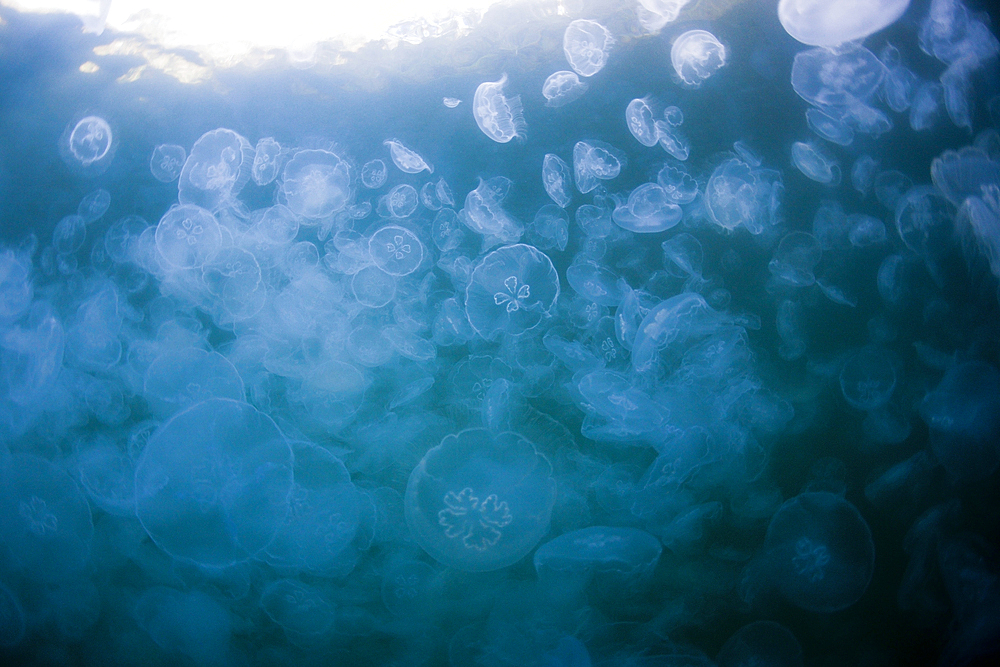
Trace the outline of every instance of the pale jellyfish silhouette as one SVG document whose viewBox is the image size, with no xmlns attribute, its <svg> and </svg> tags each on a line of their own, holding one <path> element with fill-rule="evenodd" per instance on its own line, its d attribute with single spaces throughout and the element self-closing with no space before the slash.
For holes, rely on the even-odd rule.
<svg viewBox="0 0 1000 667">
<path fill-rule="evenodd" d="M 815 281 L 814 269 L 822 257 L 822 249 L 818 240 L 811 234 L 799 231 L 794 231 L 784 236 L 780 242 L 768 266 L 769 271 L 775 278 L 788 285 L 799 287 L 812 285 Z"/>
<path fill-rule="evenodd" d="M 313 149 L 299 151 L 285 166 L 283 173 L 282 192 L 285 197 L 287 207 L 295 213 L 307 218 L 314 219 L 324 218 L 344 208 L 351 195 L 351 168 L 348 162 L 331 152 L 323 150 Z"/>
<path fill-rule="evenodd" d="M 420 265 L 423 258 L 423 245 L 416 235 L 408 229 L 397 225 L 389 225 L 381 228 L 372 235 L 369 241 L 369 249 L 373 262 L 384 272 L 394 276 L 404 276 L 414 272 Z"/>
<path fill-rule="evenodd" d="M 699 190 L 698 182 L 681 167 L 669 164 L 665 164 L 657 174 L 657 182 L 663 189 L 667 197 L 676 204 L 686 204 L 691 202 L 697 197 Z"/>
<path fill-rule="evenodd" d="M 111 128 L 106 119 L 92 115 L 82 118 L 71 127 L 67 127 L 59 143 L 60 153 L 63 160 L 70 168 L 78 173 L 89 177 L 101 174 L 108 168 L 114 156 L 116 145 Z"/>
<path fill-rule="evenodd" d="M 655 33 L 668 23 L 675 21 L 678 17 L 681 11 L 692 0 L 638 0 L 638 5 L 636 9 L 638 19 L 640 23 L 647 32 Z"/>
<path fill-rule="evenodd" d="M 498 81 L 481 83 L 477 88 L 473 102 L 473 114 L 478 125 L 485 135 L 499 143 L 506 143 L 515 138 L 524 138 L 526 129 L 520 96 L 509 97 L 504 94 L 507 78 L 506 72 Z"/>
<path fill-rule="evenodd" d="M 766 227 L 775 223 L 780 194 L 783 189 L 779 172 L 754 167 L 739 159 L 733 158 L 723 162 L 713 172 L 706 187 L 705 201 L 711 220 L 726 229 L 732 230 L 743 224 L 752 234 L 760 234 Z"/>
<path fill-rule="evenodd" d="M 449 108 L 455 108 L 460 105 L 462 101 L 460 99 L 451 97 L 444 97 L 442 101 L 444 105 Z"/>
<path fill-rule="evenodd" d="M 794 142 L 791 148 L 791 158 L 794 165 L 801 173 L 811 180 L 828 185 L 836 185 L 840 183 L 841 177 L 840 167 L 836 160 L 828 155 L 824 149 L 814 142 Z"/>
<path fill-rule="evenodd" d="M 561 107 L 580 98 L 588 89 L 587 84 L 581 81 L 575 72 L 565 71 L 559 71 L 550 75 L 543 84 L 542 93 L 546 100 L 546 106 L 556 108 Z"/>
<path fill-rule="evenodd" d="M 168 349 L 156 357 L 147 368 L 143 378 L 142 395 L 149 405 L 151 410 L 157 417 L 165 418 L 180 410 L 210 398 L 228 398 L 234 400 L 244 400 L 244 384 L 238 372 L 231 362 L 217 352 L 192 347 Z"/>
<path fill-rule="evenodd" d="M 794 59 L 791 76 L 791 84 L 796 93 L 812 105 L 823 108 L 848 107 L 871 97 L 882 83 L 885 67 L 871 51 L 859 45 L 854 44 L 834 51 L 822 48 L 805 50 L 797 53 Z"/>
<path fill-rule="evenodd" d="M 632 99 L 626 108 L 625 116 L 628 129 L 640 144 L 648 147 L 655 146 L 659 139 L 655 123 L 653 108 L 645 98 Z"/>
<path fill-rule="evenodd" d="M 385 195 L 379 198 L 377 209 L 381 217 L 402 218 L 409 217 L 416 210 L 419 203 L 419 196 L 417 190 L 409 184 L 400 184 L 395 186 Z"/>
<path fill-rule="evenodd" d="M 173 207 L 165 213 L 156 227 L 155 236 L 156 249 L 163 260 L 172 267 L 186 269 L 202 267 L 221 247 L 223 240 L 222 232 L 217 220 L 209 211 L 194 205 L 186 204 Z"/>
<path fill-rule="evenodd" d="M 385 182 L 387 178 L 387 168 L 384 162 L 380 159 L 373 159 L 363 165 L 361 173 L 362 184 L 367 188 L 372 189 L 380 188 Z"/>
<path fill-rule="evenodd" d="M 718 40 L 715 36 L 704 30 L 692 30 L 684 33 L 675 40 L 671 48 L 671 63 L 676 73 L 683 83 L 695 88 L 726 64 L 727 56 L 726 48 Z"/>
<path fill-rule="evenodd" d="M 428 163 L 417 153 L 406 146 L 396 139 L 388 139 L 382 143 L 389 147 L 391 158 L 395 165 L 402 171 L 406 173 L 418 173 L 425 170 L 432 174 L 434 170 L 432 166 Z"/>
<path fill-rule="evenodd" d="M 727 640 L 716 657 L 717 667 L 749 667 L 753 665 L 765 665 L 769 667 L 803 667 L 802 648 L 795 636 L 785 627 L 773 621 L 758 621 L 742 627 Z"/>
<path fill-rule="evenodd" d="M 579 141 L 574 145 L 573 156 L 574 175 L 577 187 L 580 192 L 585 194 L 597 188 L 600 180 L 610 180 L 616 178 L 627 161 L 624 153 L 603 142 L 595 141 Z"/>
<path fill-rule="evenodd" d="M 542 175 L 543 185 L 548 195 L 558 206 L 565 208 L 571 202 L 571 184 L 572 174 L 567 163 L 555 154 L 550 153 L 545 155 L 542 168 Z"/>
<path fill-rule="evenodd" d="M 667 230 L 679 223 L 683 215 L 681 208 L 669 198 L 665 190 L 656 183 L 645 183 L 630 193 L 627 203 L 616 206 L 612 215 L 614 222 L 624 229 L 639 233 L 655 233 Z"/>
<path fill-rule="evenodd" d="M 335 618 L 335 609 L 326 599 L 320 590 L 293 579 L 280 579 L 269 584 L 261 594 L 260 604 L 263 611 L 272 621 L 281 626 L 290 642 L 302 648 L 312 648 L 324 639 L 332 629 Z"/>
<path fill-rule="evenodd" d="M 203 134 L 194 144 L 181 171 L 178 186 L 178 198 L 181 204 L 193 204 L 212 211 L 228 205 L 250 179 L 253 159 L 253 149 L 247 139 L 232 130 L 219 128 Z"/>
<path fill-rule="evenodd" d="M 779 19 L 786 32 L 799 42 L 814 46 L 832 47 L 851 41 L 860 40 L 885 28 L 898 20 L 910 5 L 910 0 L 851 0 L 847 2 L 831 2 L 827 0 L 780 0 L 777 11 Z"/>
<path fill-rule="evenodd" d="M 531 245 L 517 244 L 500 248 L 486 255 L 474 269 L 465 296 L 466 311 L 472 328 L 485 339 L 493 339 L 502 334 L 517 335 L 533 329 L 551 314 L 559 296 L 560 288 L 558 275 L 549 257 Z"/>
<path fill-rule="evenodd" d="M 485 180 L 480 179 L 479 185 L 466 196 L 465 205 L 458 215 L 459 219 L 470 229 L 486 237 L 484 243 L 495 244 L 496 241 L 507 243 L 519 240 L 524 230 L 522 223 L 509 214 L 501 206 L 512 185 L 511 180 L 501 175 Z"/>
<path fill-rule="evenodd" d="M 281 145 L 272 137 L 267 137 L 259 140 L 256 146 L 251 172 L 252 178 L 257 185 L 266 185 L 274 181 L 278 174 L 283 153 Z"/>
<path fill-rule="evenodd" d="M 182 146 L 166 144 L 162 144 L 155 147 L 150 159 L 150 169 L 152 174 L 158 181 L 166 183 L 172 182 L 178 179 L 187 157 L 186 151 Z"/>
<path fill-rule="evenodd" d="M 840 384 L 844 397 L 850 405 L 860 410 L 871 411 L 884 406 L 890 399 L 896 386 L 897 378 L 896 370 L 890 356 L 885 350 L 870 346 L 858 351 L 845 362 L 840 373 Z"/>
<path fill-rule="evenodd" d="M 441 563 L 457 569 L 472 572 L 492 571 L 512 565 L 528 554 L 548 531 L 552 509 L 556 499 L 556 484 L 551 475 L 551 466 L 530 441 L 515 433 L 495 434 L 485 429 L 470 429 L 444 438 L 439 445 L 429 450 L 411 474 L 406 489 L 404 505 L 406 521 L 412 536 L 423 549 Z"/>
<path fill-rule="evenodd" d="M 565 55 L 573 70 L 582 76 L 589 77 L 600 71 L 605 65 L 614 40 L 607 28 L 595 21 L 584 19 L 578 19 L 571 22 L 564 32 L 563 45 Z"/>
</svg>

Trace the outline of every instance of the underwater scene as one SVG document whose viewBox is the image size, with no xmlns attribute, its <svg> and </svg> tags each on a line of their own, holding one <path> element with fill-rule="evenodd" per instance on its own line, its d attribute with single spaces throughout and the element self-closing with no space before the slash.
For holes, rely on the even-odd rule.
<svg viewBox="0 0 1000 667">
<path fill-rule="evenodd" d="M 13 666 L 378 667 L 956 667 L 1000 664 L 1000 48 L 997 4 L 978 0 L 480 0 L 450 13 L 410 14 L 366 37 L 349 38 L 302 0 L 284 3 L 184 2 L 209 40 L 185 42 L 167 19 L 136 0 L 41 0 L 43 12 L 26 0 L 0 0 L 0 664 Z M 298 36 L 285 44 L 254 40 L 242 20 L 255 17 Z"/>
</svg>

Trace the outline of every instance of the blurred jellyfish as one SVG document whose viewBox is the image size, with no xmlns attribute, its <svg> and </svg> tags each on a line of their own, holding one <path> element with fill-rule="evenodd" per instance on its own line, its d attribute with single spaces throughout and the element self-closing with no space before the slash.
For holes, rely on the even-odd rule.
<svg viewBox="0 0 1000 667">
<path fill-rule="evenodd" d="M 379 188 L 385 183 L 387 176 L 387 169 L 385 163 L 379 159 L 374 159 L 364 164 L 361 173 L 361 179 L 363 184 L 366 188 L 373 189 Z"/>
<path fill-rule="evenodd" d="M 223 241 L 221 229 L 216 219 L 209 211 L 194 205 L 173 206 L 161 219 L 156 228 L 155 237 L 157 251 L 162 259 L 171 266 L 182 269 L 200 268 L 218 251 Z"/>
<path fill-rule="evenodd" d="M 155 147 L 150 159 L 150 169 L 153 176 L 160 182 L 169 183 L 178 179 L 187 157 L 186 151 L 182 146 L 167 144 L 162 144 Z"/>
<path fill-rule="evenodd" d="M 881 85 L 886 68 L 871 51 L 859 45 L 853 44 L 837 50 L 819 48 L 798 52 L 794 58 L 790 83 L 797 94 L 811 104 L 818 107 L 845 107 L 870 98 Z"/>
<path fill-rule="evenodd" d="M 617 177 L 627 162 L 625 154 L 610 145 L 599 141 L 579 141 L 574 145 L 573 156 L 573 165 L 576 184 L 579 191 L 585 194 L 597 188 L 600 180 L 610 180 Z"/>
<path fill-rule="evenodd" d="M 563 42 L 564 53 L 573 70 L 580 75 L 587 77 L 592 76 L 601 70 L 605 65 L 611 48 L 614 44 L 614 40 L 607 28 L 595 21 L 584 19 L 578 19 L 571 22 L 567 27 L 564 33 Z"/>
<path fill-rule="evenodd" d="M 188 347 L 167 349 L 155 358 L 146 370 L 143 378 L 142 393 L 153 413 L 160 418 L 165 418 L 180 410 L 210 398 L 226 398 L 239 401 L 244 400 L 244 384 L 238 372 L 231 362 L 217 352 Z"/>
<path fill-rule="evenodd" d="M 89 115 L 67 127 L 60 139 L 59 148 L 62 159 L 71 170 L 87 177 L 97 176 L 106 171 L 114 157 L 117 145 L 110 126 L 106 120 L 98 116 Z"/>
<path fill-rule="evenodd" d="M 558 275 L 548 256 L 530 245 L 517 244 L 500 248 L 486 255 L 474 269 L 465 296 L 466 312 L 473 329 L 484 338 L 493 339 L 502 333 L 517 335 L 532 329 L 551 313 L 556 304 L 560 290 Z"/>
<path fill-rule="evenodd" d="M 800 172 L 813 181 L 829 185 L 839 185 L 841 176 L 840 168 L 836 160 L 831 157 L 817 144 L 813 142 L 794 142 L 791 151 L 792 162 Z"/>
<path fill-rule="evenodd" d="M 614 222 L 624 229 L 638 233 L 657 233 L 671 228 L 681 221 L 683 213 L 681 208 L 668 197 L 666 191 L 656 183 L 646 183 L 633 190 L 628 199 L 627 204 L 616 206 L 612 215 Z"/>
<path fill-rule="evenodd" d="M 705 204 L 712 221 L 724 228 L 732 230 L 742 225 L 754 234 L 759 234 L 776 222 L 776 202 L 781 202 L 777 198 L 783 189 L 778 172 L 756 168 L 741 160 L 733 158 L 723 162 L 713 172 L 705 189 Z"/>
<path fill-rule="evenodd" d="M 295 154 L 284 167 L 282 189 L 288 208 L 296 214 L 312 219 L 324 218 L 344 208 L 351 195 L 351 168 L 347 162 L 332 152 L 321 150 L 302 150 Z"/>
<path fill-rule="evenodd" d="M 806 111 L 807 123 L 812 131 L 822 138 L 842 146 L 850 145 L 854 139 L 854 130 L 841 119 L 833 116 L 817 108 L 811 108 Z"/>
<path fill-rule="evenodd" d="M 163 586 L 153 586 L 142 593 L 135 605 L 134 616 L 137 623 L 164 652 L 183 655 L 198 667 L 213 667 L 238 664 L 238 659 L 231 645 L 232 620 L 228 611 L 216 599 L 201 591 L 183 592 Z"/>
<path fill-rule="evenodd" d="M 473 102 L 473 114 L 478 125 L 485 135 L 499 143 L 506 143 L 515 138 L 524 139 L 526 127 L 519 95 L 508 97 L 503 93 L 508 79 L 505 72 L 498 81 L 481 83 L 477 88 Z"/>
<path fill-rule="evenodd" d="M 813 46 L 834 47 L 844 43 L 862 39 L 896 22 L 909 6 L 911 0 L 856 0 L 848 4 L 828 2 L 824 0 L 780 0 L 777 11 L 780 22 L 788 34 L 800 42 Z"/>
<path fill-rule="evenodd" d="M 667 271 L 676 274 L 678 269 L 680 273 L 678 277 L 701 279 L 704 261 L 704 253 L 703 246 L 697 238 L 687 233 L 680 233 L 661 244 L 663 251 Z"/>
<path fill-rule="evenodd" d="M 379 268 L 390 275 L 397 276 L 403 276 L 414 272 L 421 264 L 424 252 L 422 243 L 412 231 L 397 225 L 388 225 L 377 230 L 371 237 L 369 241 L 369 249 L 372 259 Z"/>
<path fill-rule="evenodd" d="M 670 56 L 672 65 L 677 75 L 686 86 L 696 87 L 726 64 L 727 55 L 726 49 L 715 36 L 704 30 L 691 30 L 682 34 L 674 40 Z"/>
<path fill-rule="evenodd" d="M 528 554 L 548 531 L 551 513 L 556 497 L 556 487 L 548 460 L 537 451 L 531 442 L 514 433 L 494 434 L 484 429 L 470 429 L 444 438 L 438 446 L 430 449 L 410 475 L 405 494 L 405 517 L 412 536 L 423 549 L 443 564 L 463 571 L 482 572 L 503 568 L 515 563 Z"/>
<path fill-rule="evenodd" d="M 444 105 L 449 108 L 456 108 L 462 101 L 459 99 L 451 97 L 444 97 L 442 101 Z"/>
<path fill-rule="evenodd" d="M 896 371 L 890 355 L 884 350 L 874 347 L 865 347 L 854 354 L 843 365 L 840 375 L 840 385 L 844 396 L 849 404 L 860 410 L 871 411 L 881 407 L 887 403 L 895 390 L 897 379 Z"/>
<path fill-rule="evenodd" d="M 280 579 L 269 584 L 261 594 L 260 605 L 266 615 L 283 629 L 290 642 L 302 648 L 313 648 L 332 630 L 335 618 L 335 610 L 318 589 L 293 579 Z"/>
<path fill-rule="evenodd" d="M 796 638 L 787 628 L 773 621 L 758 621 L 744 626 L 732 635 L 723 646 L 716 657 L 717 667 L 748 667 L 755 664 L 770 667 L 803 667 L 802 647 Z"/>
<path fill-rule="evenodd" d="M 556 155 L 550 153 L 545 155 L 542 168 L 542 180 L 547 194 L 560 207 L 565 208 L 571 202 L 571 184 L 572 174 L 566 162 Z"/>
<path fill-rule="evenodd" d="M 874 158 L 867 154 L 863 154 L 855 160 L 851 172 L 851 180 L 853 188 L 863 195 L 867 196 L 873 185 L 878 167 L 878 163 Z"/>
<path fill-rule="evenodd" d="M 179 177 L 178 197 L 181 204 L 193 204 L 211 211 L 217 210 L 230 204 L 250 178 L 253 159 L 253 149 L 245 137 L 229 129 L 219 128 L 203 134 L 194 144 L 185 162 Z"/>
<path fill-rule="evenodd" d="M 278 175 L 282 157 L 284 153 L 279 143 L 272 137 L 264 137 L 257 142 L 251 172 L 252 178 L 256 184 L 262 186 L 271 183 Z"/>
<path fill-rule="evenodd" d="M 587 84 L 581 81 L 575 72 L 565 71 L 559 71 L 550 75 L 543 84 L 542 93 L 546 100 L 546 106 L 556 108 L 564 106 L 580 98 L 588 89 Z"/>
<path fill-rule="evenodd" d="M 382 144 L 389 147 L 391 158 L 395 165 L 402 171 L 406 173 L 418 173 L 425 170 L 432 174 L 434 170 L 432 166 L 425 161 L 419 154 L 403 145 L 398 139 L 387 139 Z"/>
<path fill-rule="evenodd" d="M 822 256 L 822 249 L 816 238 L 811 234 L 796 231 L 785 235 L 780 242 L 768 267 L 771 274 L 786 284 L 799 287 L 812 285 L 815 281 L 814 270 Z"/>
</svg>

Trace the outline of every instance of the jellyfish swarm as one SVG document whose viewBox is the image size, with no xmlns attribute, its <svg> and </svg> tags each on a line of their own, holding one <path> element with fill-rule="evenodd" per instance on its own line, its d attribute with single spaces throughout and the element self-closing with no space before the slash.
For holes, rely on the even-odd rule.
<svg viewBox="0 0 1000 667">
<path fill-rule="evenodd" d="M 301 150 L 285 166 L 283 173 L 282 191 L 287 207 L 296 214 L 311 219 L 324 218 L 344 208 L 351 196 L 351 171 L 349 163 L 333 153 L 325 150 Z"/>
<path fill-rule="evenodd" d="M 185 162 L 179 177 L 178 198 L 181 204 L 193 204 L 212 211 L 228 206 L 239 193 L 250 178 L 254 156 L 253 148 L 245 138 L 232 130 L 219 128 L 203 134 L 194 144 Z"/>
<path fill-rule="evenodd" d="M 135 475 L 136 513 L 146 531 L 158 546 L 173 557 L 206 566 L 223 567 L 248 560 L 271 542 L 287 516 L 289 497 L 293 482 L 292 451 L 284 436 L 271 419 L 248 404 L 224 398 L 212 398 L 177 413 L 151 436 L 138 461 Z"/>
<path fill-rule="evenodd" d="M 65 130 L 59 142 L 59 148 L 62 159 L 71 170 L 83 176 L 90 177 L 97 176 L 107 170 L 115 154 L 116 142 L 110 126 L 106 120 L 98 116 L 90 115 L 70 124 Z"/>
<path fill-rule="evenodd" d="M 779 20 L 788 34 L 798 41 L 813 46 L 833 47 L 848 42 L 862 39 L 896 22 L 909 6 L 911 0 L 840 0 L 834 3 L 827 0 L 780 0 L 777 10 Z"/>
<path fill-rule="evenodd" d="M 546 100 L 546 106 L 556 108 L 564 106 L 578 99 L 587 91 L 588 85 L 580 80 L 576 73 L 568 71 L 559 71 L 550 75 L 543 84 L 542 93 Z"/>
<path fill-rule="evenodd" d="M 520 96 L 507 97 L 503 92 L 507 82 L 507 76 L 505 72 L 498 81 L 480 83 L 475 93 L 473 103 L 473 115 L 479 127 L 486 136 L 499 143 L 506 143 L 515 138 L 524 139 L 526 127 L 521 104 Z"/>
<path fill-rule="evenodd" d="M 474 269 L 465 293 L 465 303 L 468 319 L 474 331 L 487 340 L 491 340 L 502 334 L 519 335 L 534 328 L 553 312 L 560 292 L 559 277 L 549 257 L 534 247 L 526 244 L 516 244 L 497 249 L 484 257 Z"/>
<path fill-rule="evenodd" d="M 563 45 L 566 57 L 573 70 L 582 76 L 589 77 L 600 71 L 605 65 L 614 40 L 607 28 L 595 21 L 584 19 L 578 19 L 571 22 L 564 32 Z"/>
<path fill-rule="evenodd" d="M 411 474 L 406 488 L 404 504 L 405 516 L 411 535 L 426 552 L 444 565 L 471 572 L 491 571 L 512 565 L 528 554 L 547 532 L 556 495 L 556 485 L 549 462 L 530 441 L 515 433 L 495 434 L 485 429 L 470 429 L 444 438 L 439 445 L 429 450 Z"/>
<path fill-rule="evenodd" d="M 833 492 L 804 492 L 785 502 L 773 516 L 767 530 L 764 546 L 745 573 L 744 596 L 752 599 L 757 591 L 771 587 L 792 604 L 808 611 L 826 613 L 842 610 L 856 603 L 866 591 L 873 573 L 875 555 L 870 528 L 854 506 Z"/>
<path fill-rule="evenodd" d="M 692 30 L 684 33 L 675 40 L 671 48 L 671 63 L 677 75 L 684 84 L 691 87 L 699 87 L 701 83 L 726 64 L 727 55 L 725 48 L 714 35 L 704 30 Z"/>
</svg>

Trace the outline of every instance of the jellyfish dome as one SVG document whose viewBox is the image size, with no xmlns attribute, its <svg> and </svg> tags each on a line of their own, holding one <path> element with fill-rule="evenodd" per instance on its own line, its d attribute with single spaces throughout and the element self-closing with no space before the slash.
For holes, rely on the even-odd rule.
<svg viewBox="0 0 1000 667">
<path fill-rule="evenodd" d="M 579 19 L 571 22 L 564 33 L 564 38 L 563 42 L 565 55 L 573 70 L 582 76 L 589 77 L 600 71 L 605 65 L 614 40 L 607 28 L 595 21 L 584 19 Z"/>
<path fill-rule="evenodd" d="M 473 101 L 473 115 L 480 129 L 491 139 L 499 143 L 506 143 L 516 138 L 521 138 L 525 136 L 526 125 L 519 95 L 509 97 L 504 94 L 508 76 L 504 74 L 498 81 L 481 83 L 477 88 Z"/>
<path fill-rule="evenodd" d="M 556 108 L 564 106 L 581 97 L 588 89 L 587 84 L 581 81 L 575 72 L 565 71 L 559 71 L 550 75 L 543 84 L 542 93 L 546 100 L 546 106 Z"/>
<path fill-rule="evenodd" d="M 114 157 L 116 146 L 116 141 L 109 123 L 101 116 L 89 115 L 68 126 L 60 140 L 59 148 L 62 159 L 70 169 L 84 176 L 93 177 L 106 171 Z"/>
<path fill-rule="evenodd" d="M 513 432 L 495 434 L 485 429 L 470 429 L 444 438 L 439 445 L 430 449 L 410 475 L 406 489 L 404 505 L 406 522 L 412 536 L 425 551 L 444 565 L 471 572 L 485 572 L 510 566 L 525 557 L 549 530 L 550 519 L 556 496 L 556 485 L 549 462 L 530 441 Z"/>
<path fill-rule="evenodd" d="M 351 195 L 351 172 L 350 165 L 336 154 L 323 150 L 304 150 L 299 152 L 286 164 L 283 174 L 282 190 L 290 210 L 306 218 L 315 219 L 326 217 L 344 208 Z"/>
<path fill-rule="evenodd" d="M 670 56 L 672 65 L 677 75 L 684 84 L 691 87 L 696 87 L 727 63 L 727 54 L 726 49 L 713 34 L 704 30 L 691 30 L 680 35 L 673 43 Z"/>
<path fill-rule="evenodd" d="M 205 133 L 196 141 L 187 157 L 179 177 L 178 197 L 181 204 L 193 204 L 212 211 L 228 205 L 250 179 L 255 151 L 246 138 L 231 129 L 219 128 Z"/>
<path fill-rule="evenodd" d="M 798 41 L 808 45 L 829 47 L 864 38 L 881 30 L 896 22 L 908 8 L 911 0 L 839 0 L 835 2 L 828 0 L 780 0 L 777 10 L 779 20 L 788 34 Z"/>
</svg>

